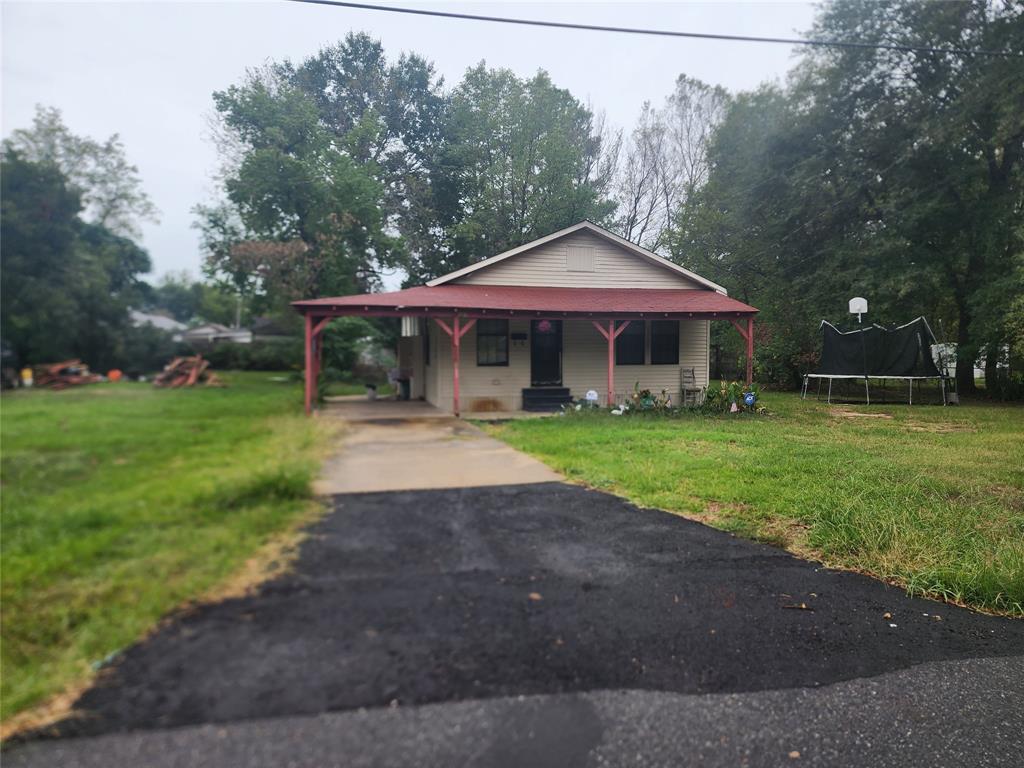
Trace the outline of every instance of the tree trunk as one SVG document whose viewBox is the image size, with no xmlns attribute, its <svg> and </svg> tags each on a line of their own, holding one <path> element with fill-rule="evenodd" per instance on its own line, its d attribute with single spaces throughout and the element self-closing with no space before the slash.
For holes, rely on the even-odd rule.
<svg viewBox="0 0 1024 768">
<path fill-rule="evenodd" d="M 985 387 L 986 395 L 990 397 L 998 396 L 998 380 L 999 344 L 995 343 L 989 343 L 986 348 L 986 354 L 984 371 L 985 377 Z"/>
<path fill-rule="evenodd" d="M 957 392 L 961 395 L 976 394 L 976 387 L 974 377 L 974 366 L 977 355 L 977 351 L 970 342 L 969 328 L 970 314 L 962 305 L 959 309 L 959 317 L 957 339 L 956 374 Z"/>
</svg>

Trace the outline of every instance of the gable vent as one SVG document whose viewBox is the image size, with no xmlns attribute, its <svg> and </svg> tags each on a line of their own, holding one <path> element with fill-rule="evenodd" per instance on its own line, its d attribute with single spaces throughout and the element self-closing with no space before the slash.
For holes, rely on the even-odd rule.
<svg viewBox="0 0 1024 768">
<path fill-rule="evenodd" d="M 597 269 L 595 265 L 596 259 L 595 252 L 595 248 L 582 246 L 568 246 L 566 253 L 566 265 L 567 271 L 586 272 L 593 272 Z"/>
</svg>

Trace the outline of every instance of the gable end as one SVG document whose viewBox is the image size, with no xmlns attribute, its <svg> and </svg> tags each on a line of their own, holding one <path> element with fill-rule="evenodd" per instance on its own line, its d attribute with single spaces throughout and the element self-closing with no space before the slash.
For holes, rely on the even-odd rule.
<svg viewBox="0 0 1024 768">
<path fill-rule="evenodd" d="M 667 289 L 710 289 L 724 295 L 726 289 L 589 222 L 581 223 L 497 255 L 428 282 L 428 286 L 447 284 L 506 285 L 565 287 L 650 288 Z"/>
</svg>

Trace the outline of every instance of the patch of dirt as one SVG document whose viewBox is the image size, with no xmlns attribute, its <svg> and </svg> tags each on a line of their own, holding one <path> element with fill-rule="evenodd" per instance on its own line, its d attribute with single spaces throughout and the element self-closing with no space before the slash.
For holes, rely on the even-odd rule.
<svg viewBox="0 0 1024 768">
<path fill-rule="evenodd" d="M 820 553 L 815 552 L 807 543 L 807 536 L 810 526 L 797 520 L 782 518 L 774 518 L 766 524 L 761 529 L 765 538 L 782 546 L 787 550 L 807 560 L 816 560 L 820 559 Z"/>
<path fill-rule="evenodd" d="M 288 530 L 270 540 L 226 580 L 196 599 L 195 604 L 214 603 L 229 599 L 244 597 L 254 594 L 259 586 L 265 582 L 280 577 L 290 571 L 299 554 L 299 547 L 308 536 L 307 527 L 327 512 L 324 504 L 312 503 L 309 510 L 294 522 Z"/>
<path fill-rule="evenodd" d="M 904 426 L 908 431 L 919 432 L 925 432 L 938 434 L 961 433 L 973 433 L 978 430 L 971 425 L 964 422 L 929 422 L 907 421 Z"/>
<path fill-rule="evenodd" d="M 750 505 L 732 502 L 724 502 L 712 500 L 705 503 L 704 510 L 700 513 L 685 513 L 681 515 L 705 524 L 712 525 L 723 521 L 733 514 L 741 513 L 751 509 Z"/>
<path fill-rule="evenodd" d="M 0 741 L 6 742 L 12 737 L 22 733 L 33 732 L 43 732 L 49 726 L 73 716 L 73 705 L 85 690 L 89 688 L 93 681 L 90 677 L 35 706 L 10 717 L 0 723 Z"/>
<path fill-rule="evenodd" d="M 841 418 L 865 418 L 874 419 L 893 420 L 892 414 L 877 412 L 852 411 L 844 408 L 833 408 L 829 410 L 833 416 Z"/>
</svg>

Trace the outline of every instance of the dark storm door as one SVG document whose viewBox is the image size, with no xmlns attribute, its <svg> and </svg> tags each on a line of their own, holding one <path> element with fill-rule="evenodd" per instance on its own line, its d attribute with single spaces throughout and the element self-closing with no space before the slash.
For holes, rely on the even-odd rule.
<svg viewBox="0 0 1024 768">
<path fill-rule="evenodd" d="M 533 320 L 531 324 L 530 342 L 531 346 L 531 386 L 560 386 L 562 382 L 562 322 L 558 320 Z"/>
</svg>

